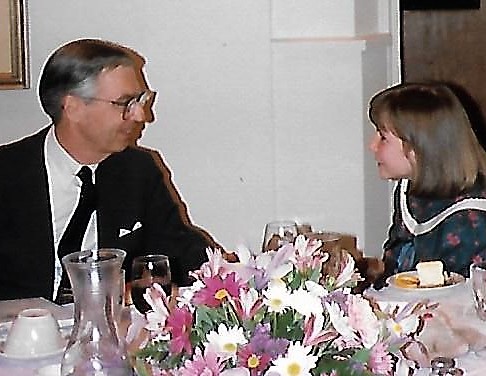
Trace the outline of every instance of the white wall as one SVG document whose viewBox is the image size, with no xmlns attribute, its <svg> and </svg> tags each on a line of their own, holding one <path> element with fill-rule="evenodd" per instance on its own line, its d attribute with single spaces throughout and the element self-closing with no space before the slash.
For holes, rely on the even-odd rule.
<svg viewBox="0 0 486 376">
<path fill-rule="evenodd" d="M 265 222 L 280 218 L 292 218 L 311 223 L 317 228 L 356 233 L 367 254 L 379 254 L 388 223 L 389 207 L 387 184 L 378 180 L 373 161 L 365 147 L 371 130 L 366 117 L 366 106 L 370 95 L 395 80 L 398 62 L 392 59 L 397 19 L 395 1 L 376 0 L 350 0 L 88 0 L 67 2 L 62 0 L 29 0 L 32 89 L 0 92 L 0 142 L 7 142 L 33 132 L 49 122 L 40 109 L 36 95 L 36 86 L 41 67 L 48 54 L 60 44 L 81 37 L 96 37 L 109 39 L 131 46 L 146 57 L 148 81 L 158 94 L 155 106 L 156 120 L 145 132 L 141 143 L 161 150 L 195 222 L 209 231 L 228 249 L 241 242 L 258 248 Z"/>
</svg>

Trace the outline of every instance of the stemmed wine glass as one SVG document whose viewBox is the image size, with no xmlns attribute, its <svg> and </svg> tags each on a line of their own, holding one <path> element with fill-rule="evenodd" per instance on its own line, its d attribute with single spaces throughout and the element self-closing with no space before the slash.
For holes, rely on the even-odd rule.
<svg viewBox="0 0 486 376">
<path fill-rule="evenodd" d="M 298 233 L 297 229 L 297 225 L 295 221 L 287 220 L 283 220 L 279 221 L 273 221 L 266 224 L 265 229 L 262 251 L 267 251 L 276 250 L 284 244 L 293 242 L 296 237 Z"/>
<path fill-rule="evenodd" d="M 147 288 L 151 286 L 154 282 L 160 284 L 167 296 L 170 296 L 172 287 L 170 266 L 169 259 L 166 255 L 158 254 L 150 254 L 152 255 L 147 255 L 135 257 L 132 263 L 131 272 L 132 277 L 131 288 L 131 295 L 132 301 L 136 308 L 143 314 L 152 308 L 150 306 L 145 300 L 143 296 Z"/>
</svg>

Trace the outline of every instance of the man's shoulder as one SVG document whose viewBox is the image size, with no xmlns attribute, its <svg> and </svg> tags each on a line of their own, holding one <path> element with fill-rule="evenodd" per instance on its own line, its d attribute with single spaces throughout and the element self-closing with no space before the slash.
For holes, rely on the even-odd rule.
<svg viewBox="0 0 486 376">
<path fill-rule="evenodd" d="M 168 174 L 168 170 L 161 156 L 157 151 L 142 147 L 133 147 L 131 146 L 122 151 L 111 155 L 99 165 L 100 170 L 105 171 L 109 170 L 114 171 L 121 171 L 138 176 L 149 174 L 150 175 L 162 173 L 164 175 Z"/>
<path fill-rule="evenodd" d="M 111 155 L 109 159 L 113 160 L 113 162 L 138 165 L 143 164 L 143 165 L 147 164 L 152 165 L 154 160 L 151 151 L 147 149 L 135 146 L 130 146 L 122 151 Z"/>
<path fill-rule="evenodd" d="M 23 150 L 42 145 L 48 131 L 50 127 L 46 127 L 32 134 L 23 137 L 17 140 L 1 145 L 0 146 L 0 153 L 19 152 L 23 151 Z"/>
</svg>

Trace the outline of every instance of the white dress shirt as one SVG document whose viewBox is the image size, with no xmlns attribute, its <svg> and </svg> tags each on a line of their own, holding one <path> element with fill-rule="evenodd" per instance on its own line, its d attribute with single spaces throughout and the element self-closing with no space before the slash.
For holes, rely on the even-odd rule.
<svg viewBox="0 0 486 376">
<path fill-rule="evenodd" d="M 47 171 L 49 186 L 49 192 L 53 233 L 55 252 L 55 272 L 53 300 L 56 296 L 61 279 L 62 269 L 60 260 L 58 256 L 58 246 L 61 238 L 76 208 L 81 190 L 81 181 L 76 175 L 82 166 L 65 151 L 56 138 L 54 129 L 53 125 L 46 136 L 44 147 L 45 155 L 45 164 Z M 95 210 L 92 215 L 83 240 L 82 249 L 97 249 L 96 215 Z M 94 173 L 97 164 L 89 166 Z"/>
</svg>

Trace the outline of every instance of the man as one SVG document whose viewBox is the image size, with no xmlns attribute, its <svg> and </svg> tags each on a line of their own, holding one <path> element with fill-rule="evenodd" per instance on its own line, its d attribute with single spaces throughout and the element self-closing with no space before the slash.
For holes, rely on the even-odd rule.
<svg viewBox="0 0 486 376">
<path fill-rule="evenodd" d="M 197 268 L 206 260 L 205 247 L 214 245 L 213 241 L 193 226 L 181 212 L 174 195 L 166 185 L 170 179 L 158 166 L 151 154 L 139 148 L 132 147 L 134 134 L 153 118 L 150 108 L 155 94 L 148 89 L 142 74 L 143 59 L 133 51 L 110 42 L 91 39 L 84 39 L 71 42 L 61 47 L 50 56 L 45 65 L 39 83 L 39 97 L 44 110 L 52 120 L 52 124 L 35 134 L 18 141 L 0 147 L 0 300 L 40 296 L 53 300 L 67 278 L 60 261 L 63 255 L 80 249 L 119 248 L 128 252 L 123 265 L 130 279 L 130 265 L 134 257 L 141 254 L 162 253 L 171 257 L 174 283 L 181 285 L 188 283 L 188 272 Z M 82 245 L 64 247 L 68 224 L 74 221 L 76 207 L 81 205 L 80 193 L 84 185 L 93 187 L 95 192 L 84 228 L 80 229 Z M 86 182 L 78 173 L 86 165 L 90 176 Z"/>
</svg>

